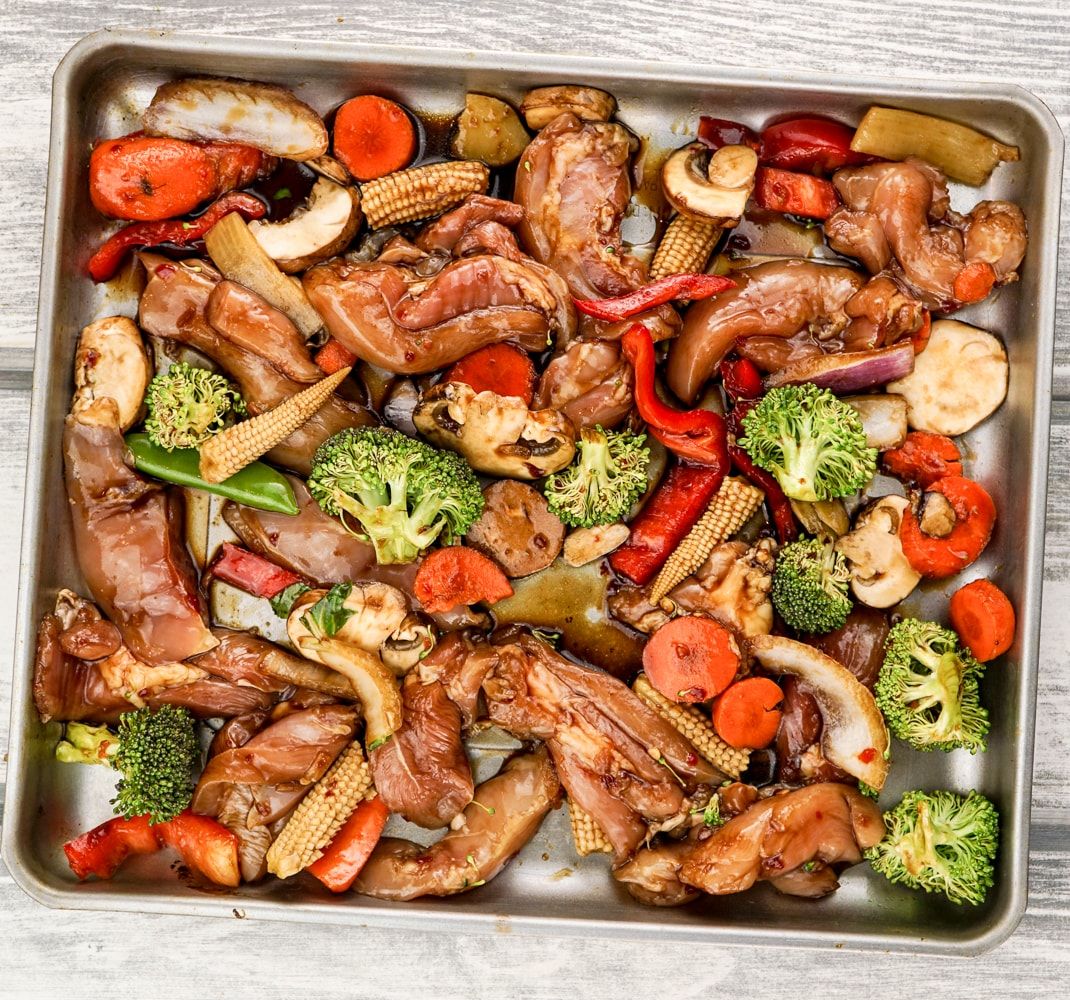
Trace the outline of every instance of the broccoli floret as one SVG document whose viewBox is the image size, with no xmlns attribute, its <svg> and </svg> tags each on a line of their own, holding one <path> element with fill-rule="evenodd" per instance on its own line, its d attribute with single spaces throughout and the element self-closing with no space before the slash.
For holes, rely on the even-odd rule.
<svg viewBox="0 0 1070 1000">
<path fill-rule="evenodd" d="M 410 563 L 439 537 L 449 543 L 460 537 L 482 513 L 484 503 L 479 483 L 466 461 L 456 453 L 439 450 L 394 430 L 383 428 L 348 428 L 327 439 L 315 453 L 307 488 L 325 512 L 339 517 L 348 530 L 371 541 L 379 564 Z M 359 531 L 351 526 L 347 517 L 359 523 Z"/>
<path fill-rule="evenodd" d="M 186 708 L 164 705 L 154 713 L 148 707 L 125 713 L 120 717 L 118 729 L 119 746 L 113 762 L 121 775 L 112 804 L 116 812 L 128 818 L 148 813 L 151 823 L 170 821 L 189 805 L 194 791 L 194 773 L 201 757 L 193 717 Z"/>
<path fill-rule="evenodd" d="M 815 634 L 824 634 L 842 626 L 853 605 L 848 595 L 850 572 L 845 558 L 835 550 L 832 541 L 813 538 L 800 540 L 784 545 L 777 556 L 772 587 L 772 601 L 781 618 L 790 626 L 798 631 Z"/>
<path fill-rule="evenodd" d="M 65 728 L 65 738 L 60 741 L 55 750 L 57 760 L 67 763 L 101 764 L 111 767 L 119 745 L 119 737 L 105 725 L 93 726 L 77 722 L 68 722 Z"/>
<path fill-rule="evenodd" d="M 886 643 L 886 652 L 875 689 L 875 697 L 892 733 L 920 750 L 951 750 L 962 747 L 973 753 L 986 748 L 985 738 L 989 727 L 988 713 L 979 703 L 979 682 L 985 667 L 960 645 L 956 633 L 935 623 L 905 618 L 890 630 Z"/>
<path fill-rule="evenodd" d="M 544 484 L 544 490 L 550 511 L 566 524 L 575 527 L 589 527 L 613 523 L 622 519 L 648 486 L 647 471 L 650 460 L 649 450 L 645 446 L 645 435 L 622 432 L 605 431 L 600 427 L 581 429 L 578 457 L 569 467 L 549 477 Z"/>
<path fill-rule="evenodd" d="M 178 361 L 165 372 L 154 377 L 149 386 L 145 398 L 148 415 L 144 429 L 152 443 L 168 450 L 197 447 L 215 433 L 224 428 L 230 414 L 245 414 L 246 407 L 239 393 L 225 377 Z"/>
<path fill-rule="evenodd" d="M 773 474 L 787 496 L 802 501 L 819 501 L 852 494 L 864 487 L 876 473 L 876 449 L 867 446 L 861 419 L 856 411 L 829 391 L 810 384 L 773 388 L 742 420 L 745 436 L 738 441 L 757 465 Z"/>
<path fill-rule="evenodd" d="M 972 791 L 965 797 L 949 791 L 909 791 L 896 808 L 884 814 L 887 831 L 885 838 L 877 845 L 865 851 L 865 855 L 875 869 L 891 881 L 930 892 L 943 892 L 952 903 L 981 904 L 994 881 L 993 861 L 998 847 L 999 817 L 995 806 L 981 794 Z"/>
</svg>

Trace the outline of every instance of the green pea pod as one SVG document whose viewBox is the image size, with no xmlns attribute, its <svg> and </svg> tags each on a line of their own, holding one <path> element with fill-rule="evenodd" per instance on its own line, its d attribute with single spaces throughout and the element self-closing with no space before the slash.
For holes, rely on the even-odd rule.
<svg viewBox="0 0 1070 1000">
<path fill-rule="evenodd" d="M 291 515 L 298 515 L 299 509 L 292 487 L 284 475 L 263 462 L 253 462 L 221 483 L 209 484 L 199 476 L 199 452 L 196 448 L 167 450 L 152 443 L 145 433 L 126 434 L 125 442 L 134 459 L 134 465 L 137 470 L 158 479 L 178 485 L 210 492 L 256 509 Z"/>
</svg>

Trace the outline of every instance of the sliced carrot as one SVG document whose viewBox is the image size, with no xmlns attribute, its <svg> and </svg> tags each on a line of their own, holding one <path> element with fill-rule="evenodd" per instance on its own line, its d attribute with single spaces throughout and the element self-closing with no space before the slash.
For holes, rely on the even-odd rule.
<svg viewBox="0 0 1070 1000">
<path fill-rule="evenodd" d="M 1014 609 L 1006 595 L 994 584 L 987 580 L 980 579 L 972 582 L 959 589 L 952 597 L 949 604 L 949 615 L 953 628 L 978 661 L 987 662 L 1007 651 L 1012 644 L 1015 632 L 1016 620 Z"/>
<path fill-rule="evenodd" d="M 351 367 L 357 360 L 356 356 L 337 340 L 331 338 L 319 349 L 314 358 L 315 363 L 328 375 L 347 367 Z"/>
<path fill-rule="evenodd" d="M 942 435 L 920 431 L 911 431 L 898 448 L 888 450 L 882 454 L 882 464 L 887 473 L 907 483 L 914 483 L 924 488 L 947 476 L 961 476 L 963 471 L 959 449 L 953 440 Z"/>
<path fill-rule="evenodd" d="M 414 581 L 414 594 L 428 613 L 448 611 L 459 605 L 469 605 L 479 602 L 493 603 L 513 594 L 513 590 L 502 570 L 489 558 L 476 550 L 462 546 L 450 546 L 432 551 L 421 563 Z"/>
<path fill-rule="evenodd" d="M 719 736 L 732 747 L 739 749 L 760 749 L 769 745 L 775 738 L 781 717 L 779 706 L 783 699 L 783 692 L 775 682 L 765 677 L 749 677 L 733 684 L 724 691 L 714 703 L 712 717 L 714 727 Z"/>
<path fill-rule="evenodd" d="M 377 796 L 360 803 L 326 849 L 321 857 L 305 869 L 330 890 L 337 893 L 349 890 L 381 837 L 389 812 L 381 797 Z"/>
<path fill-rule="evenodd" d="M 996 274 L 991 264 L 984 262 L 975 262 L 965 266 L 954 279 L 953 286 L 953 293 L 956 300 L 963 304 L 978 302 L 987 296 L 996 282 Z"/>
<path fill-rule="evenodd" d="M 534 366 L 527 353 L 512 344 L 500 343 L 483 347 L 461 359 L 449 368 L 444 378 L 446 382 L 462 382 L 472 387 L 477 393 L 489 390 L 505 396 L 517 396 L 524 400 L 526 406 L 530 406 L 533 399 L 536 374 Z"/>
<path fill-rule="evenodd" d="M 943 537 L 930 536 L 922 531 L 917 517 L 911 508 L 905 509 L 900 525 L 899 535 L 904 554 L 914 569 L 927 578 L 942 578 L 953 575 L 976 560 L 989 542 L 996 519 L 996 509 L 992 498 L 980 484 L 960 476 L 948 476 L 929 485 L 928 490 L 941 493 L 949 502 L 955 514 L 956 522 L 950 533 Z"/>
<path fill-rule="evenodd" d="M 416 133 L 410 117 L 402 107 L 395 102 L 373 95 L 361 95 L 344 103 L 337 111 L 334 126 L 334 153 L 356 179 L 365 181 L 380 177 L 405 167 L 413 158 L 416 148 Z"/>
<path fill-rule="evenodd" d="M 915 355 L 919 354 L 925 349 L 931 336 L 932 322 L 931 312 L 928 310 L 922 310 L 922 323 L 918 330 L 911 334 L 911 340 Z"/>
<path fill-rule="evenodd" d="M 740 653 L 737 643 L 729 630 L 712 619 L 695 616 L 683 616 L 673 619 L 658 629 L 644 647 L 643 666 L 650 683 L 666 697 L 678 702 L 691 703 L 708 701 L 722 692 L 733 682 L 740 665 Z"/>
</svg>

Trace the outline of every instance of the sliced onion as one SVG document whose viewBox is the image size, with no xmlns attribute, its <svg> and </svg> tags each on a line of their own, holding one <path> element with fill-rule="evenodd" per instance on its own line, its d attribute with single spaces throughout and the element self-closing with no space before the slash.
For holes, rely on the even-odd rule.
<svg viewBox="0 0 1070 1000">
<path fill-rule="evenodd" d="M 888 347 L 874 350 L 838 354 L 822 355 L 793 362 L 766 378 L 765 388 L 797 384 L 812 383 L 840 395 L 862 391 L 906 376 L 914 370 L 914 348 L 908 339 Z"/>
<path fill-rule="evenodd" d="M 848 403 L 859 413 L 866 436 L 866 445 L 884 451 L 901 446 L 907 435 L 908 429 L 906 400 L 901 396 L 893 394 L 876 394 L 848 397 L 844 401 Z"/>
</svg>

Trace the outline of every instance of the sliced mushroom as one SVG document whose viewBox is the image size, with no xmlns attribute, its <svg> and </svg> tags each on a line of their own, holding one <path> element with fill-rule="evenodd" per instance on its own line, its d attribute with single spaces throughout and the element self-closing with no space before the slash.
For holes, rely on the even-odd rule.
<svg viewBox="0 0 1070 1000">
<path fill-rule="evenodd" d="M 661 178 L 663 191 L 668 201 L 680 214 L 728 228 L 737 225 L 753 189 L 758 161 L 756 153 L 746 145 L 723 146 L 711 155 L 702 143 L 693 143 L 674 152 L 664 163 Z"/>
<path fill-rule="evenodd" d="M 434 444 L 461 453 L 475 470 L 500 477 L 533 480 L 560 470 L 570 463 L 575 453 L 575 428 L 568 418 L 554 409 L 529 410 L 518 397 L 502 396 L 490 391 L 476 392 L 465 383 L 450 382 L 437 384 L 425 394 L 413 413 L 413 421 L 418 430 Z"/>
<path fill-rule="evenodd" d="M 136 422 L 148 384 L 152 376 L 152 368 L 139 330 L 130 318 L 114 315 L 95 321 L 83 329 L 79 338 L 75 360 L 75 391 L 70 412 L 77 414 L 84 412 L 96 399 L 111 398 L 118 408 L 120 429 L 125 432 Z"/>
<path fill-rule="evenodd" d="M 434 631 L 431 626 L 422 622 L 415 615 L 409 615 L 383 643 L 380 649 L 380 656 L 384 663 L 400 677 L 412 669 L 431 652 L 436 642 Z"/>
<path fill-rule="evenodd" d="M 577 567 L 585 565 L 608 554 L 616 549 L 628 539 L 631 529 L 625 524 L 618 522 L 586 528 L 578 528 L 569 533 L 564 542 L 564 559 L 570 566 Z"/>
<path fill-rule="evenodd" d="M 570 85 L 562 85 L 535 88 L 529 91 L 521 102 L 520 110 L 528 127 L 534 130 L 541 129 L 563 113 L 570 112 L 582 121 L 591 122 L 609 121 L 616 109 L 616 101 L 609 93 L 595 88 Z"/>
<path fill-rule="evenodd" d="M 886 495 L 858 514 L 853 530 L 836 542 L 836 548 L 848 561 L 851 571 L 851 587 L 856 598 L 862 603 L 875 608 L 885 608 L 893 606 L 910 594 L 922 579 L 906 558 L 899 537 L 899 529 L 903 513 L 909 505 L 904 497 Z"/>
<path fill-rule="evenodd" d="M 956 521 L 956 514 L 949 500 L 941 493 L 934 491 L 929 491 L 922 493 L 918 503 L 918 518 L 920 531 L 929 537 L 944 538 L 951 534 L 955 527 Z"/>
<path fill-rule="evenodd" d="M 305 165 L 321 177 L 333 181 L 337 184 L 348 187 L 352 182 L 352 177 L 346 167 L 336 159 L 325 154 L 307 161 L 305 161 Z"/>
<path fill-rule="evenodd" d="M 830 536 L 836 538 L 843 536 L 850 530 L 850 524 L 846 509 L 842 500 L 836 498 L 831 500 L 810 502 L 790 499 L 792 511 L 809 534 L 816 536 Z"/>
<path fill-rule="evenodd" d="M 249 229 L 259 244 L 283 272 L 296 273 L 343 251 L 354 237 L 361 223 L 360 200 L 357 189 L 340 185 L 322 176 L 316 181 L 305 204 L 281 222 L 272 223 L 259 220 L 250 223 Z"/>
</svg>

